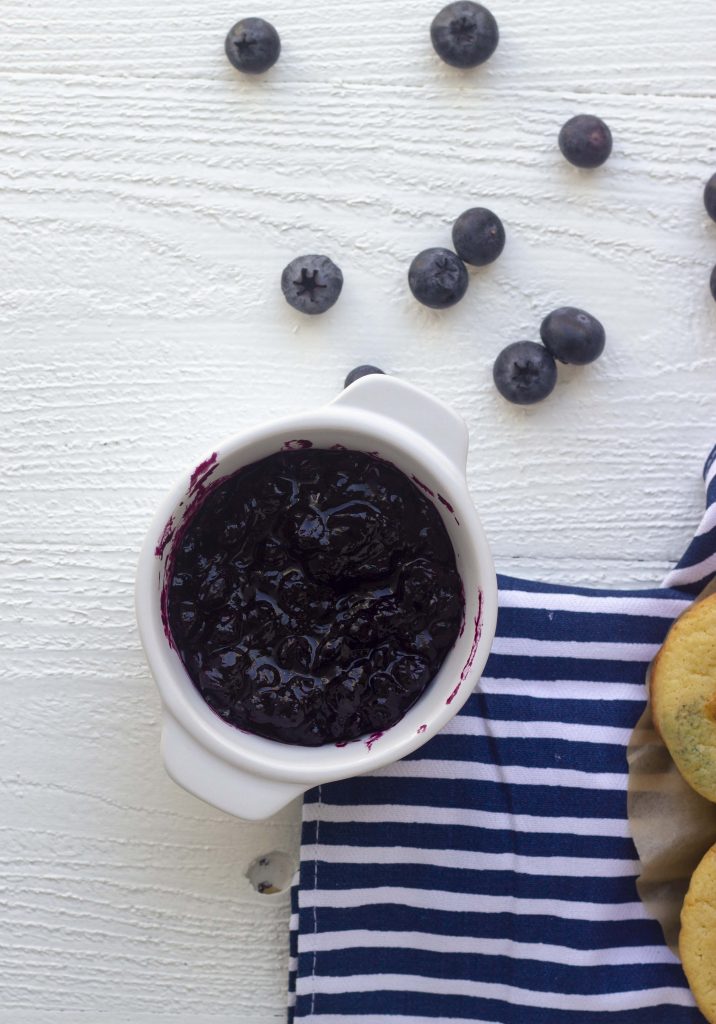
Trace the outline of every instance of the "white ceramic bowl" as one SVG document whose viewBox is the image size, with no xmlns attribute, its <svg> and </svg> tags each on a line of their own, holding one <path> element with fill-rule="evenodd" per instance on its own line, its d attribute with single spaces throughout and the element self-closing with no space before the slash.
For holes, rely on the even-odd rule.
<svg viewBox="0 0 716 1024">
<path fill-rule="evenodd" d="M 268 817 L 313 786 L 376 770 L 412 752 L 436 734 L 462 707 L 480 676 L 494 636 L 497 612 L 497 588 L 492 558 L 467 489 L 465 471 L 469 433 L 463 421 L 447 407 L 418 389 L 388 376 L 372 375 L 358 380 L 329 405 L 312 412 L 268 423 L 223 443 L 179 482 L 161 505 L 151 525 L 141 553 L 136 584 L 136 610 L 141 639 L 163 703 L 162 751 L 167 771 L 184 788 L 213 805 L 242 818 L 256 820 Z M 465 621 L 462 633 L 427 690 L 404 718 L 390 729 L 340 746 L 333 744 L 312 748 L 284 744 L 235 729 L 212 712 L 195 688 L 172 643 L 166 616 L 166 583 L 171 571 L 172 549 L 181 528 L 217 481 L 270 454 L 296 447 L 329 448 L 335 444 L 379 455 L 401 469 L 433 500 L 450 535 L 465 593 Z"/>
</svg>

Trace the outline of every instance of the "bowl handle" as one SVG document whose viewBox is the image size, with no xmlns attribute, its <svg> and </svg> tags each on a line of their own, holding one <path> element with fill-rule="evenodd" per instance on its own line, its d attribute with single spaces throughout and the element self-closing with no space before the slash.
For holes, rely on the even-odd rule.
<svg viewBox="0 0 716 1024">
<path fill-rule="evenodd" d="M 401 424 L 416 433 L 439 449 L 455 466 L 462 476 L 465 472 L 469 441 L 468 430 L 464 420 L 445 404 L 417 387 L 387 375 L 372 374 L 361 378 L 347 388 L 329 404 L 354 408 L 383 416 Z"/>
<path fill-rule="evenodd" d="M 166 769 L 171 778 L 182 787 L 204 801 L 239 818 L 252 821 L 263 820 L 272 816 L 309 788 L 303 785 L 271 780 L 251 774 L 221 759 L 196 742 L 168 711 L 164 708 L 161 747 Z"/>
</svg>

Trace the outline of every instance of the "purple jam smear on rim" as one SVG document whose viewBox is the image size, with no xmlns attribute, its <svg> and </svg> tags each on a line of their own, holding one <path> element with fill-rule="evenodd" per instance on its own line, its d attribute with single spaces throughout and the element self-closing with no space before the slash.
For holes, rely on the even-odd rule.
<svg viewBox="0 0 716 1024">
<path fill-rule="evenodd" d="M 177 539 L 168 582 L 167 609 L 173 641 L 196 688 L 215 713 L 234 726 L 274 740 L 308 746 L 345 742 L 367 735 L 371 741 L 400 720 L 426 689 L 457 639 L 464 622 L 464 596 L 451 542 L 437 509 L 404 474 L 391 465 L 359 451 L 296 449 L 270 456 L 228 477 L 209 493 Z"/>
</svg>

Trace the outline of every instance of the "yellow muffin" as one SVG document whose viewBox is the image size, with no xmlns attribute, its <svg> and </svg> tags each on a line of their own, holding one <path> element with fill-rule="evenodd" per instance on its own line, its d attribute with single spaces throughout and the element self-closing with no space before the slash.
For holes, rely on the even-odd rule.
<svg viewBox="0 0 716 1024">
<path fill-rule="evenodd" d="M 683 777 L 696 791 L 709 800 L 716 802 L 716 594 L 691 606 L 673 625 L 652 667 L 650 688 L 652 708 L 655 725 Z"/>
<path fill-rule="evenodd" d="M 711 1024 L 716 1024 L 716 844 L 708 851 L 693 874 L 681 913 L 681 930 L 679 940 L 679 950 L 686 977 L 700 1010 Z"/>
</svg>

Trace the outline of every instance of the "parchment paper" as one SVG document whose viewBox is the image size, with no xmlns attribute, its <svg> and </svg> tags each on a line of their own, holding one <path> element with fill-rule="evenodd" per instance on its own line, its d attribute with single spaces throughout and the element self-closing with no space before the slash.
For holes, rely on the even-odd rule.
<svg viewBox="0 0 716 1024">
<path fill-rule="evenodd" d="M 641 873 L 637 886 L 641 898 L 649 912 L 660 922 L 667 944 L 678 956 L 678 936 L 680 928 L 680 912 L 692 873 L 705 853 L 716 841 L 716 804 L 706 800 L 693 791 L 683 779 L 654 728 L 650 707 L 648 705 L 632 734 L 627 753 L 629 768 L 628 813 L 632 835 L 641 861 Z M 712 584 L 700 595 L 699 600 L 716 590 L 716 584 Z"/>
</svg>

